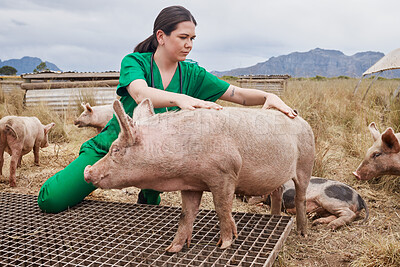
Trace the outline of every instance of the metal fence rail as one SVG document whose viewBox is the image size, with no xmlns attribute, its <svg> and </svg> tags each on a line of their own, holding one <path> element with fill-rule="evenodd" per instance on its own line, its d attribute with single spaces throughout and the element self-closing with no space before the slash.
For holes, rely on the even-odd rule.
<svg viewBox="0 0 400 267">
<path fill-rule="evenodd" d="M 94 87 L 90 88 L 68 88 L 58 89 L 26 90 L 25 101 L 26 106 L 36 106 L 41 103 L 45 103 L 51 109 L 55 111 L 64 111 L 72 108 L 76 109 L 80 102 L 88 98 L 96 101 L 96 105 L 100 105 L 111 104 L 117 97 L 116 88 L 108 87 Z"/>
</svg>

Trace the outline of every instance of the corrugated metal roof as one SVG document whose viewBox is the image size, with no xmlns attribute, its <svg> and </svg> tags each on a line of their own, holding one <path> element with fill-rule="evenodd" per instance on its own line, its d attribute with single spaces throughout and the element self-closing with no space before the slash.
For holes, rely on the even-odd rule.
<svg viewBox="0 0 400 267">
<path fill-rule="evenodd" d="M 46 71 L 48 72 L 43 72 L 26 74 L 20 75 L 24 79 L 36 79 L 43 80 L 41 79 L 57 80 L 84 79 L 119 79 L 119 77 L 120 73 L 118 71 L 100 72 L 50 72 Z"/>
<path fill-rule="evenodd" d="M 240 80 L 241 79 L 287 79 L 291 78 L 291 76 L 286 74 L 287 75 L 244 75 L 238 76 Z"/>
</svg>

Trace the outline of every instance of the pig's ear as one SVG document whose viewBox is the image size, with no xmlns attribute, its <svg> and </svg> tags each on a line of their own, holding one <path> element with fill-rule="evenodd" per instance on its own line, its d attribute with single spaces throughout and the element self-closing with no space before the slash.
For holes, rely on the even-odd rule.
<svg viewBox="0 0 400 267">
<path fill-rule="evenodd" d="M 400 145 L 398 140 L 394 133 L 393 129 L 389 127 L 382 135 L 382 148 L 384 152 L 389 153 L 399 153 L 400 151 Z"/>
<path fill-rule="evenodd" d="M 380 136 L 380 133 L 376 127 L 376 126 L 375 122 L 371 122 L 368 127 L 371 134 L 375 142 Z"/>
<path fill-rule="evenodd" d="M 55 123 L 53 122 L 44 126 L 44 130 L 45 136 L 50 130 L 50 129 L 54 127 L 55 125 Z"/>
<path fill-rule="evenodd" d="M 93 112 L 92 108 L 90 104 L 91 103 L 86 103 L 86 108 L 89 112 Z"/>
<path fill-rule="evenodd" d="M 134 143 L 134 137 L 130 128 L 129 122 L 127 118 L 128 117 L 124 110 L 122 105 L 120 101 L 116 100 L 113 103 L 113 108 L 120 125 L 121 131 L 120 135 L 121 135 L 125 138 L 127 138 L 127 141 L 130 143 Z"/>
<path fill-rule="evenodd" d="M 149 98 L 145 98 L 135 109 L 132 117 L 133 119 L 133 121 L 137 121 L 141 119 L 147 118 L 152 116 L 155 114 L 152 102 L 151 101 Z"/>
</svg>

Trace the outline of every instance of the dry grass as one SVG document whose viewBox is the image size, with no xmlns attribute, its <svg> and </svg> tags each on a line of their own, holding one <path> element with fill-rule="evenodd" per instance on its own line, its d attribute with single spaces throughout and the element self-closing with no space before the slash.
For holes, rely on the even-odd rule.
<svg viewBox="0 0 400 267">
<path fill-rule="evenodd" d="M 303 239 L 293 234 L 290 235 L 283 250 L 274 266 L 400 266 L 400 258 L 398 246 L 400 241 L 400 212 L 399 208 L 400 190 L 400 178 L 391 176 L 382 177 L 369 182 L 359 182 L 350 173 L 355 170 L 361 161 L 366 151 L 373 143 L 367 127 L 370 122 L 375 121 L 382 132 L 389 126 L 397 130 L 400 125 L 399 108 L 398 100 L 392 101 L 390 95 L 396 88 L 400 81 L 396 80 L 382 80 L 376 82 L 363 103 L 361 99 L 369 83 L 365 81 L 354 98 L 353 93 L 357 80 L 328 79 L 321 81 L 300 80 L 290 82 L 288 90 L 282 98 L 290 105 L 296 108 L 300 113 L 312 126 L 315 136 L 317 154 L 314 169 L 314 175 L 336 180 L 352 185 L 362 195 L 370 209 L 370 219 L 365 226 L 356 223 L 334 232 L 327 229 L 323 226 L 310 227 L 310 235 L 307 239 Z"/>
<path fill-rule="evenodd" d="M 365 152 L 372 142 L 367 126 L 371 121 L 375 121 L 381 131 L 390 126 L 399 132 L 400 122 L 400 100 L 391 101 L 391 94 L 400 84 L 399 80 L 378 80 L 370 91 L 365 101 L 361 103 L 362 96 L 368 85 L 368 81 L 364 81 L 356 97 L 352 95 L 357 79 L 339 79 L 309 80 L 289 80 L 288 89 L 282 97 L 286 103 L 297 109 L 312 127 L 315 135 L 317 153 L 314 171 L 314 175 L 345 182 L 353 187 L 362 195 L 370 209 L 370 218 L 366 224 L 361 225 L 357 222 L 333 232 L 324 226 L 309 226 L 309 234 L 307 238 L 299 237 L 294 228 L 289 236 L 274 266 L 400 266 L 400 206 L 400 178 L 391 176 L 384 177 L 368 182 L 357 181 L 351 174 L 362 160 Z M 92 129 L 79 129 L 72 125 L 71 119 L 61 115 L 60 122 L 65 140 L 54 138 L 53 144 L 41 151 L 41 167 L 33 166 L 33 157 L 32 152 L 23 158 L 22 167 L 17 170 L 17 188 L 10 188 L 8 184 L 8 171 L 9 157 L 7 155 L 3 175 L 0 181 L 0 191 L 13 192 L 36 195 L 46 179 L 63 168 L 76 158 L 81 144 L 96 133 Z M 98 200 L 128 202 L 136 202 L 138 189 L 129 188 L 124 190 L 95 190 L 88 198 Z M 21 115 L 27 113 L 16 104 L 15 108 L 5 96 L 0 95 L 0 116 L 12 114 Z M 267 207 L 251 206 L 235 199 L 234 211 L 258 213 L 268 213 Z M 161 205 L 180 206 L 180 196 L 178 192 L 163 193 Z M 44 110 L 31 110 L 29 114 L 39 116 L 45 124 L 49 119 L 54 120 L 54 114 Z M 212 199 L 210 193 L 204 193 L 201 209 L 213 209 Z"/>
<path fill-rule="evenodd" d="M 80 90 L 78 98 L 75 101 L 75 105 L 78 106 L 78 112 L 79 114 L 83 112 L 84 110 L 84 109 L 81 105 L 81 103 L 88 103 L 92 106 L 95 106 L 99 104 L 99 103 L 96 102 L 95 94 L 95 90 L 85 89 L 84 90 Z"/>
</svg>

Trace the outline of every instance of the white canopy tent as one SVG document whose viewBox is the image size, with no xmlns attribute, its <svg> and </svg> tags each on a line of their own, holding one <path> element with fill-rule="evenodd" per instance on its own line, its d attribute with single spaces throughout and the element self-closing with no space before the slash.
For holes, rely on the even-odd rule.
<svg viewBox="0 0 400 267">
<path fill-rule="evenodd" d="M 392 51 L 383 57 L 377 62 L 362 74 L 362 76 L 357 84 L 357 85 L 354 91 L 354 95 L 355 95 L 362 80 L 365 76 L 372 74 L 377 73 L 377 74 L 367 89 L 364 95 L 362 101 L 365 98 L 369 90 L 373 84 L 378 78 L 380 74 L 384 71 L 396 69 L 400 69 L 400 48 L 399 48 Z M 395 91 L 393 96 L 395 97 L 398 93 L 400 89 L 400 85 Z"/>
</svg>

